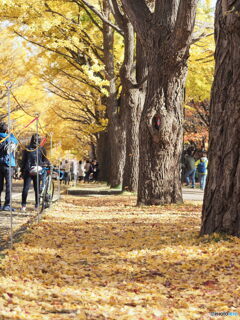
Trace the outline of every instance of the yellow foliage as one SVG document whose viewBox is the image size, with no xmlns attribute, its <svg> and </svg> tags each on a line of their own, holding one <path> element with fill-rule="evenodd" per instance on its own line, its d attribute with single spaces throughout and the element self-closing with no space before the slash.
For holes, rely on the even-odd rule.
<svg viewBox="0 0 240 320">
<path fill-rule="evenodd" d="M 213 57 L 215 48 L 213 32 L 213 16 L 206 13 L 209 9 L 208 5 L 207 7 L 200 8 L 198 9 L 197 20 L 200 24 L 200 27 L 197 26 L 195 27 L 196 31 L 200 31 L 206 35 L 209 34 L 213 34 L 203 38 L 191 46 L 189 64 L 189 69 L 186 87 L 187 89 L 187 95 L 186 100 L 189 101 L 193 99 L 195 101 L 202 101 L 206 99 L 210 99 L 210 95 L 211 87 L 213 79 L 214 67 L 214 57 Z M 202 25 L 206 22 L 211 25 L 212 23 L 212 28 L 210 27 L 202 29 Z"/>
</svg>

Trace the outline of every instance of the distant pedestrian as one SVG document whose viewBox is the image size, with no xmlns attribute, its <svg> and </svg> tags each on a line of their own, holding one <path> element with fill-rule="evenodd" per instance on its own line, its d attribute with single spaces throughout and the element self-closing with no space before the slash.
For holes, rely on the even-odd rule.
<svg viewBox="0 0 240 320">
<path fill-rule="evenodd" d="M 84 182 L 89 182 L 90 178 L 90 174 L 92 173 L 92 168 L 91 164 L 89 160 L 86 160 L 85 166 L 84 167 L 85 173 Z"/>
<path fill-rule="evenodd" d="M 13 175 L 14 169 L 16 165 L 15 158 L 15 152 L 18 144 L 18 140 L 16 138 L 13 134 L 8 134 L 8 127 L 5 122 L 1 122 L 0 125 L 0 204 L 1 210 L 7 211 L 11 211 L 10 204 L 10 197 L 11 191 L 10 189 Z M 5 191 L 5 201 L 3 207 L 1 205 L 1 194 L 3 190 L 4 186 L 4 179 L 6 184 Z"/>
<path fill-rule="evenodd" d="M 85 174 L 84 165 L 83 161 L 79 161 L 79 174 L 78 172 L 79 177 L 79 181 L 83 181 L 84 179 Z"/>
<path fill-rule="evenodd" d="M 186 186 L 189 186 L 191 182 L 191 187 L 194 188 L 195 188 L 195 179 L 196 169 L 195 160 L 193 156 L 193 152 L 192 150 L 188 150 L 186 155 L 185 158 L 185 162 L 184 160 L 185 166 L 185 176 Z"/>
<path fill-rule="evenodd" d="M 71 175 L 70 177 L 71 173 L 71 166 L 68 160 L 65 160 L 64 165 L 63 163 L 64 175 L 63 180 L 65 184 L 69 184 L 69 183 L 71 179 Z"/>
<path fill-rule="evenodd" d="M 72 165 L 72 170 L 74 185 L 76 186 L 78 178 L 79 170 L 78 162 L 77 160 L 73 160 Z"/>
<path fill-rule="evenodd" d="M 200 185 L 200 189 L 204 190 L 205 189 L 206 181 L 208 170 L 208 163 L 207 154 L 206 152 L 202 152 L 202 156 L 201 157 L 196 163 L 197 171 L 199 179 Z"/>
<path fill-rule="evenodd" d="M 94 182 L 98 181 L 99 167 L 98 163 L 95 159 L 92 163 L 93 177 L 93 181 L 96 181 Z"/>
</svg>

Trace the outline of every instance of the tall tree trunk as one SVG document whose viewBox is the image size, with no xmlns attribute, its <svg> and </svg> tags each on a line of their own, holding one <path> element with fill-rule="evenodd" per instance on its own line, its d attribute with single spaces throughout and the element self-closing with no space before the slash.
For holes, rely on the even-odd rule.
<svg viewBox="0 0 240 320">
<path fill-rule="evenodd" d="M 125 11 L 133 25 L 146 53 L 146 62 L 148 66 L 148 88 L 140 125 L 140 162 L 139 171 L 138 204 L 144 204 L 148 205 L 157 204 L 174 203 L 182 201 L 180 173 L 180 158 L 182 150 L 183 94 L 187 69 L 187 62 L 195 18 L 197 0 L 156 0 L 154 11 L 149 10 L 148 1 L 142 0 L 134 1 L 122 0 L 123 6 Z"/>
<path fill-rule="evenodd" d="M 108 182 L 109 180 L 110 170 L 109 172 L 110 164 L 110 154 L 108 136 L 108 131 L 106 130 L 104 131 L 103 131 L 98 134 L 97 145 L 97 159 L 99 163 L 99 180 L 102 181 Z"/>
<path fill-rule="evenodd" d="M 93 160 L 96 159 L 96 142 L 91 141 L 90 144 L 89 158 Z"/>
<path fill-rule="evenodd" d="M 234 235 L 240 236 L 240 141 L 239 137 L 240 129 L 240 55 L 240 0 L 235 1 L 232 7 L 228 4 L 232 1 L 219 0 L 216 7 L 215 24 L 215 33 L 216 47 L 215 58 L 216 62 L 214 84 L 213 82 L 210 110 L 210 130 L 209 153 L 209 170 L 205 192 L 202 216 L 202 221 L 201 234 L 210 234 L 214 232 L 222 232 Z"/>
<path fill-rule="evenodd" d="M 142 45 L 137 36 L 136 45 L 136 62 L 135 66 L 136 88 L 129 88 L 127 92 L 128 92 L 128 103 L 126 106 L 126 156 L 123 179 L 123 189 L 132 192 L 137 192 L 138 187 L 139 171 L 139 133 L 140 121 L 142 113 L 146 95 L 147 81 L 147 70 L 146 59 Z"/>
<path fill-rule="evenodd" d="M 122 182 L 123 169 L 124 165 L 125 157 L 125 140 L 124 121 L 122 121 L 122 111 L 118 104 L 116 82 L 114 67 L 114 52 L 113 48 L 114 38 L 114 31 L 107 23 L 103 23 L 104 54 L 104 60 L 105 64 L 106 76 L 109 81 L 109 95 L 106 99 L 107 113 L 109 121 L 108 127 L 108 131 L 110 155 L 110 160 L 111 162 L 109 170 L 110 172 L 109 183 L 111 187 L 115 187 L 119 186 Z M 103 1 L 105 16 L 109 17 L 111 11 L 107 0 Z"/>
<path fill-rule="evenodd" d="M 124 127 L 124 120 L 122 120 L 122 124 L 120 126 L 119 123 L 119 119 L 112 118 L 108 128 L 109 132 L 110 146 L 110 157 L 111 161 L 110 174 L 110 178 L 109 183 L 112 188 L 119 187 L 121 187 L 122 183 L 124 165 L 125 161 L 125 157 L 126 137 Z"/>
<path fill-rule="evenodd" d="M 126 117 L 126 155 L 124 171 L 123 178 L 123 190 L 133 192 L 137 191 L 138 184 L 139 162 L 139 127 L 142 110 L 143 107 L 144 97 L 138 89 L 130 89 L 128 93 L 128 102 L 125 107 Z"/>
<path fill-rule="evenodd" d="M 170 68 L 171 62 L 166 61 L 167 57 L 164 57 L 165 64 L 160 65 L 157 69 L 157 61 L 161 61 L 163 57 L 160 58 L 157 54 L 153 58 L 149 67 L 148 89 L 140 126 L 140 160 L 139 175 L 138 204 L 154 205 L 161 204 L 181 202 L 182 196 L 180 170 L 180 159 L 182 150 L 183 132 L 182 128 L 183 116 L 183 109 L 182 104 L 186 73 L 187 69 L 185 63 L 187 55 L 177 67 Z M 159 80 L 159 74 L 165 75 Z M 152 51 L 151 56 L 155 55 Z"/>
</svg>

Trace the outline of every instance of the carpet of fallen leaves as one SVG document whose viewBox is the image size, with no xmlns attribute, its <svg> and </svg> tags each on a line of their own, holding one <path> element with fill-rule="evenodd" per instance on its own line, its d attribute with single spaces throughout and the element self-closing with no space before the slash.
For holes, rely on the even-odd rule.
<svg viewBox="0 0 240 320">
<path fill-rule="evenodd" d="M 50 210 L 46 214 L 39 224 L 34 224 L 24 236 L 21 242 L 15 244 L 13 249 L 8 250 L 1 255 L 0 276 L 0 319 L 26 319 L 30 320 L 65 319 L 97 319 L 101 320 L 124 319 L 138 320 L 197 319 L 226 319 L 223 313 L 215 317 L 210 312 L 234 312 L 240 314 L 240 239 L 216 235 L 199 238 L 200 217 L 201 205 L 188 203 L 177 205 L 158 207 L 135 207 L 135 197 L 122 196 L 86 197 L 66 196 Z M 240 319 L 236 315 L 230 319 Z"/>
</svg>

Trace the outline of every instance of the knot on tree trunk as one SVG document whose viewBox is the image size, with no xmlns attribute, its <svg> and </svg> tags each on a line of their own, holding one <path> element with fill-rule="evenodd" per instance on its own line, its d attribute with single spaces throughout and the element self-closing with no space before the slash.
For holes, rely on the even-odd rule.
<svg viewBox="0 0 240 320">
<path fill-rule="evenodd" d="M 177 122 L 173 114 L 171 113 L 167 114 L 155 113 L 148 121 L 148 127 L 150 134 L 151 134 L 153 143 L 158 144 L 159 144 L 160 149 L 167 149 L 172 142 L 172 138 L 178 128 Z"/>
</svg>

